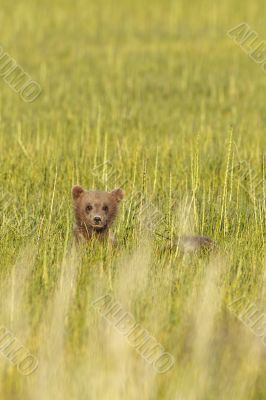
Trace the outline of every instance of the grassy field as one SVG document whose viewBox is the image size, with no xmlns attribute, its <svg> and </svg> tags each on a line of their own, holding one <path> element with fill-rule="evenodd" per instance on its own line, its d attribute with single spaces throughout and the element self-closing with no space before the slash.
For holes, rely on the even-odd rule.
<svg viewBox="0 0 266 400">
<path fill-rule="evenodd" d="M 130 0 L 99 1 L 25 0 L 13 2 L 2 0 L 0 14 L 1 46 L 42 88 L 42 94 L 32 103 L 25 103 L 0 77 L 0 295 L 0 326 L 9 330 L 38 360 L 38 368 L 30 376 L 23 376 L 3 354 L 0 339 L 0 400 L 121 400 L 266 400 L 266 349 L 261 340 L 228 306 L 243 295 L 243 305 L 255 304 L 262 316 L 266 306 L 265 215 L 265 170 L 266 127 L 265 106 L 266 74 L 227 35 L 227 31 L 245 21 L 266 41 L 265 2 L 241 0 L 210 1 Z M 94 243 L 75 251 L 72 247 L 73 219 L 71 189 L 77 183 L 91 189 L 108 190 L 122 186 L 126 193 L 115 229 L 120 246 L 116 249 Z M 103 318 L 91 302 L 109 293 L 175 358 L 174 368 L 159 375 L 111 324 Z M 217 240 L 219 251 L 211 256 L 182 257 L 178 252 L 170 252 L 165 248 L 178 234 L 205 234 Z M 159 213 L 160 219 L 147 229 L 154 210 Z"/>
</svg>

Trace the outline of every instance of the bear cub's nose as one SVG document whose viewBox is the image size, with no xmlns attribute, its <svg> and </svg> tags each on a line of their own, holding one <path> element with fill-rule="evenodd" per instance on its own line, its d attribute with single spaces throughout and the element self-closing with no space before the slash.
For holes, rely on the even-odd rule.
<svg viewBox="0 0 266 400">
<path fill-rule="evenodd" d="M 95 216 L 94 219 L 95 224 L 99 224 L 101 221 L 101 217 L 99 216 Z"/>
</svg>

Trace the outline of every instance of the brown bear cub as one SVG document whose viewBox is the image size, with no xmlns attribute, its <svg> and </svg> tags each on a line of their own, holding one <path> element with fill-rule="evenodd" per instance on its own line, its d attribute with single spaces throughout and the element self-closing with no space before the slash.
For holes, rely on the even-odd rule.
<svg viewBox="0 0 266 400">
<path fill-rule="evenodd" d="M 177 245 L 181 252 L 185 254 L 191 253 L 195 253 L 199 251 L 208 251 L 215 250 L 216 248 L 216 244 L 213 240 L 206 236 L 181 236 L 176 240 L 174 244 Z"/>
<path fill-rule="evenodd" d="M 104 241 L 108 239 L 111 240 L 112 244 L 116 244 L 114 237 L 110 233 L 110 228 L 114 222 L 118 212 L 119 204 L 124 196 L 124 192 L 120 189 L 116 189 L 110 192 L 98 191 L 88 191 L 79 186 L 73 186 L 72 193 L 74 204 L 75 224 L 74 231 L 75 237 L 78 242 L 84 241 L 88 241 L 94 238 Z M 210 238 L 202 236 L 182 236 L 174 240 L 173 247 L 178 247 L 182 253 L 192 253 L 201 250 L 212 250 L 217 246 Z M 170 251 L 172 247 L 167 246 Z"/>
<path fill-rule="evenodd" d="M 79 186 L 73 186 L 72 193 L 74 203 L 75 223 L 74 234 L 77 241 L 88 241 L 94 238 L 104 241 L 109 238 L 114 242 L 114 240 L 109 233 L 109 229 L 114 222 L 117 216 L 119 204 L 125 195 L 121 189 L 116 189 L 110 192 L 96 191 L 88 191 Z"/>
</svg>

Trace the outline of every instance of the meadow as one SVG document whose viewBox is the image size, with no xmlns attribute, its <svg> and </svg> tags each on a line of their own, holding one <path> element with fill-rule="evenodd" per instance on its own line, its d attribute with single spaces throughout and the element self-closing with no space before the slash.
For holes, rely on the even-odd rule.
<svg viewBox="0 0 266 400">
<path fill-rule="evenodd" d="M 1 45 L 43 89 L 41 95 L 33 103 L 26 103 L 0 78 L 0 328 L 7 328 L 38 360 L 38 368 L 26 377 L 3 354 L 0 340 L 0 400 L 7 400 L 136 400 L 266 400 L 266 347 L 259 336 L 232 311 L 229 305 L 242 297 L 244 307 L 253 303 L 261 311 L 263 327 L 266 302 L 266 273 L 265 242 L 266 234 L 265 171 L 266 125 L 265 106 L 266 74 L 227 36 L 227 31 L 245 21 L 266 41 L 265 2 L 241 0 L 210 1 L 136 0 L 78 0 L 74 2 L 59 0 L 22 0 L 13 2 L 2 0 L 0 12 Z M 73 217 L 71 187 L 78 183 L 89 189 L 110 190 L 121 186 L 126 193 L 114 229 L 120 245 L 116 248 L 92 243 L 77 250 L 73 246 Z M 91 303 L 105 294 L 110 295 L 174 357 L 176 364 L 168 371 L 159 375 Z M 206 234 L 217 242 L 218 250 L 214 254 L 184 257 L 177 251 L 170 252 L 165 245 L 181 234 Z M 148 223 L 155 209 L 161 218 L 152 224 Z"/>
</svg>

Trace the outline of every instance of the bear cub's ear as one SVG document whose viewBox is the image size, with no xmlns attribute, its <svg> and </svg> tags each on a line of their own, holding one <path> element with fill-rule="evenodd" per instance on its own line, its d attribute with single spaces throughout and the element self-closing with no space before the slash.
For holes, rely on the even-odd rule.
<svg viewBox="0 0 266 400">
<path fill-rule="evenodd" d="M 111 193 L 111 194 L 115 199 L 118 203 L 123 199 L 124 195 L 124 191 L 121 189 L 120 188 L 113 190 Z"/>
<path fill-rule="evenodd" d="M 81 186 L 75 185 L 72 189 L 72 195 L 74 200 L 78 199 L 82 193 L 86 192 L 85 191 Z"/>
</svg>

